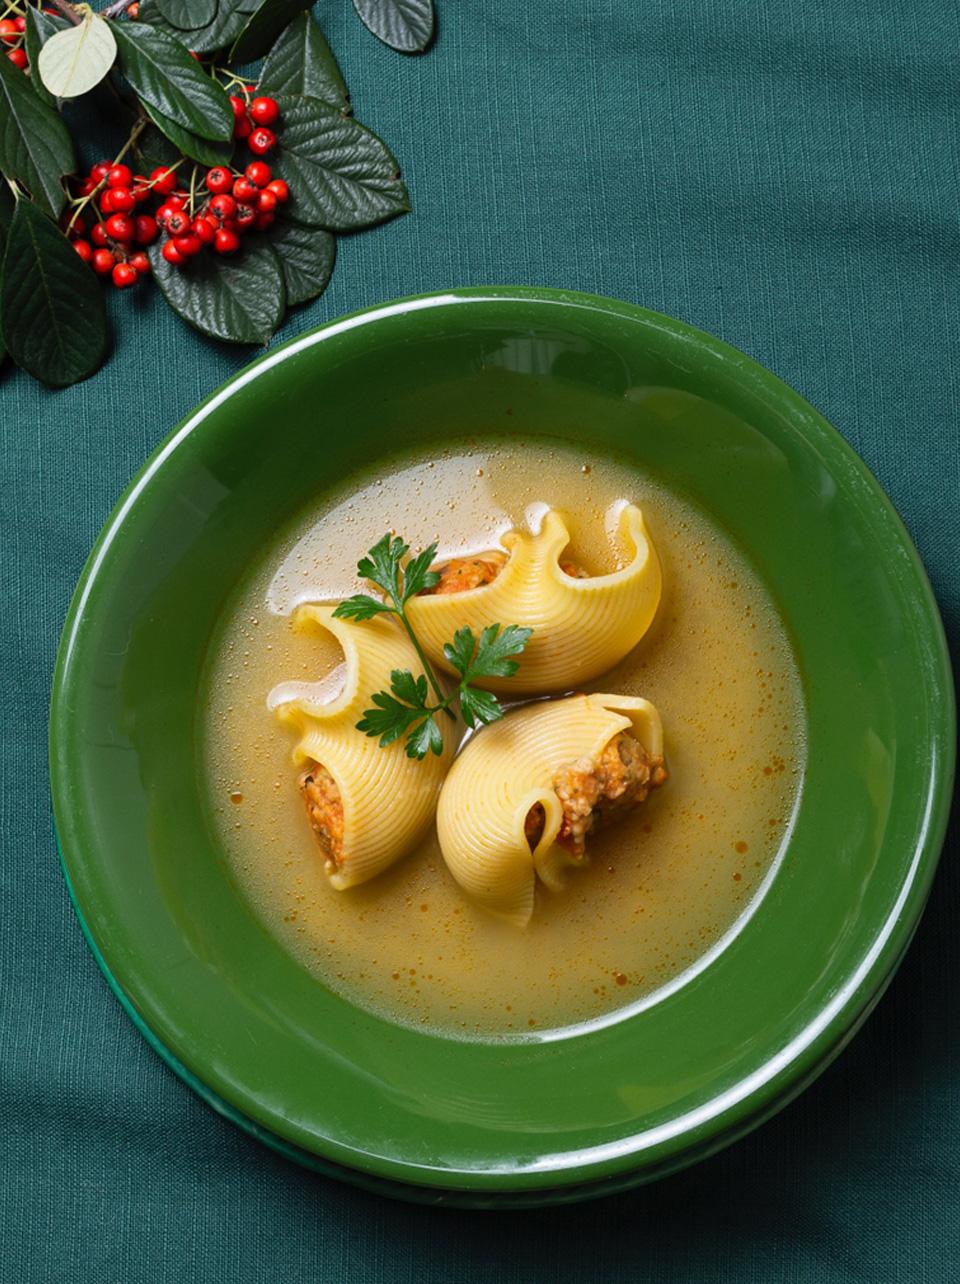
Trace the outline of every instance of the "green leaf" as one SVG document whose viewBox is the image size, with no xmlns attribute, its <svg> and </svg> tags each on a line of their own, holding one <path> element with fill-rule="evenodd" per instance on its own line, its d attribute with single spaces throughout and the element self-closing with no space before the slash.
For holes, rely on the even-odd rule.
<svg viewBox="0 0 960 1284">
<path fill-rule="evenodd" d="M 284 283 L 279 261 L 268 242 L 260 240 L 259 244 L 248 243 L 235 258 L 202 254 L 190 259 L 181 266 L 174 266 L 162 257 L 159 242 L 150 247 L 149 254 L 155 279 L 172 309 L 193 327 L 208 336 L 236 343 L 265 343 L 281 322 L 285 309 Z"/>
<path fill-rule="evenodd" d="M 116 57 L 117 48 L 111 24 L 93 13 L 87 13 L 80 24 L 56 32 L 44 42 L 35 66 L 44 87 L 55 97 L 73 99 L 90 91 L 106 77 Z"/>
<path fill-rule="evenodd" d="M 42 381 L 56 388 L 72 384 L 91 374 L 103 360 L 107 348 L 108 334 L 102 288 L 93 272 L 80 259 L 64 235 L 32 202 L 22 199 L 17 202 L 7 238 L 0 289 L 0 326 L 7 349 L 17 364 Z"/>
<path fill-rule="evenodd" d="M 408 563 L 404 569 L 403 590 L 403 603 L 424 589 L 435 587 L 439 582 L 440 576 L 429 569 L 436 557 L 437 545 L 433 543 L 422 551 Z"/>
<path fill-rule="evenodd" d="M 265 59 L 258 82 L 259 91 L 267 94 L 302 95 L 319 99 L 343 111 L 348 111 L 349 94 L 332 52 L 320 29 L 309 13 L 300 13 L 279 37 Z"/>
<path fill-rule="evenodd" d="M 2 259 L 3 245 L 13 217 L 15 202 L 11 191 L 2 174 L 0 174 L 0 259 Z"/>
<path fill-rule="evenodd" d="M 313 0 L 263 0 L 252 13 L 230 49 L 229 58 L 231 62 L 245 62 L 254 60 L 264 55 L 277 37 L 294 18 L 313 2 Z"/>
<path fill-rule="evenodd" d="M 53 95 L 48 92 L 36 71 L 40 52 L 44 42 L 58 32 L 66 29 L 69 25 L 66 20 L 46 13 L 41 9 L 30 6 L 26 12 L 26 22 L 25 45 L 30 67 L 29 78 L 32 85 L 42 100 L 53 107 L 55 101 Z"/>
<path fill-rule="evenodd" d="M 287 221 L 276 224 L 271 234 L 271 243 L 280 258 L 285 281 L 288 306 L 293 306 L 317 297 L 325 290 L 333 271 L 336 251 L 336 239 L 332 234 L 321 229 L 304 227 Z"/>
<path fill-rule="evenodd" d="M 444 644 L 444 658 L 462 677 L 465 683 L 477 677 L 508 677 L 517 671 L 518 663 L 510 658 L 523 650 L 532 634 L 532 629 L 511 625 L 501 630 L 500 624 L 493 624 L 483 629 L 477 642 L 470 628 L 461 628 L 454 636 L 453 644 Z"/>
<path fill-rule="evenodd" d="M 249 15 L 236 0 L 219 0 L 216 16 L 208 25 L 185 33 L 179 30 L 167 21 L 157 7 L 156 0 L 141 0 L 138 20 L 187 42 L 190 49 L 201 54 L 207 54 L 227 47 L 233 43 L 245 26 Z"/>
<path fill-rule="evenodd" d="M 199 163 L 210 167 L 218 165 L 229 166 L 232 160 L 235 148 L 233 140 L 227 142 L 215 141 L 200 137 L 183 128 L 163 115 L 145 101 L 142 108 L 154 123 L 157 129 L 173 146 L 173 152 L 157 163 L 173 163 L 182 154 Z"/>
<path fill-rule="evenodd" d="M 476 649 L 476 640 L 471 628 L 465 626 L 456 631 L 452 644 L 446 643 L 443 648 L 444 657 L 451 666 L 463 677 L 468 671 Z"/>
<path fill-rule="evenodd" d="M 158 10 L 171 26 L 189 33 L 189 32 L 207 27 L 216 18 L 218 5 L 217 0 L 153 0 Z"/>
<path fill-rule="evenodd" d="M 227 141 L 233 137 L 234 118 L 227 94 L 198 64 L 179 41 L 159 30 L 140 22 L 126 22 L 115 24 L 121 71 L 140 98 L 174 123 L 203 138 Z"/>
<path fill-rule="evenodd" d="M 333 618 L 350 618 L 362 621 L 372 618 L 376 615 L 386 612 L 391 612 L 393 608 L 385 602 L 365 594 L 356 594 L 339 603 L 333 612 Z"/>
<path fill-rule="evenodd" d="M 409 670 L 394 670 L 391 674 L 391 692 L 399 700 L 418 709 L 426 708 L 428 693 L 427 678 L 422 674 L 415 678 Z"/>
<path fill-rule="evenodd" d="M 35 200 L 56 217 L 63 207 L 65 196 L 60 177 L 75 170 L 77 162 L 70 134 L 57 112 L 41 100 L 31 86 L 28 78 L 5 57 L 0 56 L 0 171 L 24 184 Z"/>
<path fill-rule="evenodd" d="M 432 0 L 353 0 L 355 9 L 365 26 L 384 43 L 393 49 L 407 54 L 422 52 L 431 41 L 434 29 L 434 12 Z"/>
<path fill-rule="evenodd" d="M 443 750 L 443 743 L 442 734 L 433 716 L 427 716 L 422 722 L 411 731 L 407 738 L 406 745 L 406 753 L 409 758 L 423 759 L 429 750 L 439 757 Z"/>
<path fill-rule="evenodd" d="M 471 727 L 490 723 L 503 717 L 503 710 L 496 696 L 489 692 L 470 687 L 463 687 L 459 693 L 460 709 L 465 722 Z"/>
<path fill-rule="evenodd" d="M 412 723 L 423 716 L 423 710 L 402 704 L 385 692 L 377 692 L 371 698 L 376 707 L 365 710 L 360 719 L 356 724 L 356 728 L 368 736 L 379 738 L 380 747 L 385 747 L 400 738 Z"/>
<path fill-rule="evenodd" d="M 333 231 L 347 231 L 377 224 L 409 210 L 408 193 L 399 176 L 397 161 L 378 137 L 351 118 L 344 117 L 337 109 L 314 98 L 283 95 L 277 98 L 282 114 L 275 168 L 289 183 L 292 193 L 287 211 L 295 221 Z"/>
<path fill-rule="evenodd" d="M 401 598 L 399 579 L 400 562 L 409 550 L 409 546 L 399 537 L 386 533 L 357 564 L 358 576 L 373 582 L 395 603 L 399 605 Z"/>
</svg>

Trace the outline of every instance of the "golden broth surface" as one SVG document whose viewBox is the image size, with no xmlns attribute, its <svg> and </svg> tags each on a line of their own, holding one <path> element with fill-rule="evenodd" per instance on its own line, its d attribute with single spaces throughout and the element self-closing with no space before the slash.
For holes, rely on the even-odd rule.
<svg viewBox="0 0 960 1284">
<path fill-rule="evenodd" d="M 755 902 L 782 846 L 797 797 L 803 762 L 802 704 L 798 674 L 781 624 L 762 584 L 728 540 L 697 511 L 650 478 L 599 457 L 538 441 L 453 445 L 439 457 L 399 460 L 380 476 L 356 479 L 285 531 L 246 578 L 226 611 L 209 657 L 203 738 L 211 808 L 235 877 L 264 920 L 323 984 L 392 1020 L 466 1037 L 513 1036 L 599 1019 L 640 1003 L 706 960 Z M 641 505 L 664 568 L 664 596 L 653 628 L 629 656 L 589 688 L 646 696 L 660 708 L 665 730 L 669 782 L 632 815 L 589 839 L 590 868 L 573 873 L 567 892 L 555 896 L 538 887 L 535 915 L 526 931 L 503 925 L 471 906 L 446 870 L 434 835 L 398 865 L 364 886 L 340 893 L 330 887 L 296 787 L 291 738 L 267 705 L 309 683 L 336 692 L 341 654 L 334 642 L 293 633 L 289 615 L 300 602 L 341 597 L 360 589 L 355 562 L 389 528 L 401 533 L 415 550 L 437 539 L 441 555 L 496 548 L 498 535 L 556 506 L 568 517 L 572 556 L 593 574 L 613 569 L 622 553 L 609 542 L 624 500 Z"/>
</svg>

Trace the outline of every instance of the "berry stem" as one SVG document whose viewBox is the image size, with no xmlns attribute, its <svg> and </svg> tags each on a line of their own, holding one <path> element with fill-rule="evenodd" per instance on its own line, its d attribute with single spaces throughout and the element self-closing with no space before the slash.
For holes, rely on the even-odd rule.
<svg viewBox="0 0 960 1284">
<path fill-rule="evenodd" d="M 66 0 L 49 0 L 49 2 L 65 17 L 74 25 L 81 25 L 83 19 L 73 5 Z"/>
<path fill-rule="evenodd" d="M 135 122 L 127 139 L 118 153 L 111 163 L 111 168 L 119 163 L 134 144 L 149 122 L 147 118 L 143 116 Z M 72 214 L 66 229 L 66 234 L 69 234 L 76 220 L 86 206 L 97 197 L 107 185 L 107 179 L 105 176 L 98 184 L 93 191 L 79 201 Z"/>
</svg>

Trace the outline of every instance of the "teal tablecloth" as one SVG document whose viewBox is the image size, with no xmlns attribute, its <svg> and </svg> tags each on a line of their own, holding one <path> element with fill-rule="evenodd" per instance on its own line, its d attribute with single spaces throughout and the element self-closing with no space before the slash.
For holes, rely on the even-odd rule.
<svg viewBox="0 0 960 1284">
<path fill-rule="evenodd" d="M 160 1284 L 166 1281 L 622 1281 L 955 1281 L 960 1279 L 960 895 L 955 830 L 919 937 L 893 987 L 854 1044 L 812 1090 L 759 1133 L 692 1171 L 636 1193 L 566 1211 L 487 1215 L 403 1207 L 312 1176 L 278 1158 L 205 1108 L 147 1047 L 109 993 L 78 930 L 57 863 L 48 800 L 44 727 L 55 644 L 71 590 L 101 522 L 141 461 L 185 411 L 255 354 L 206 342 L 184 328 L 153 295 L 110 301 L 122 342 L 97 377 L 55 394 L 8 370 L 0 375 L 3 541 L 2 930 L 0 934 L 0 1279 Z M 347 0 L 328 0 L 318 12 L 343 63 L 359 113 L 396 148 L 411 187 L 415 213 L 393 225 L 343 242 L 327 296 L 291 317 L 280 338 L 383 299 L 462 283 L 531 283 L 579 288 L 644 303 L 716 333 L 776 371 L 828 416 L 880 477 L 919 545 L 955 644 L 960 626 L 960 431 L 958 8 L 941 0 L 460 0 L 442 0 L 440 37 L 428 57 L 410 61 L 386 51 L 361 29 Z"/>
</svg>

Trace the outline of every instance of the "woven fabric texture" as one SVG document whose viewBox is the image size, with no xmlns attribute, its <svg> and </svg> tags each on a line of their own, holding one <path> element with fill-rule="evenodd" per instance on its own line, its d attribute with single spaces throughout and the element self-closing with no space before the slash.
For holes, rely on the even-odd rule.
<svg viewBox="0 0 960 1284">
<path fill-rule="evenodd" d="M 110 299 L 118 342 L 104 369 L 82 385 L 54 394 L 6 367 L 0 374 L 3 570 L 2 687 L 6 724 L 0 754 L 0 905 L 0 1279 L 21 1283 L 311 1282 L 718 1281 L 907 1284 L 960 1279 L 960 934 L 956 828 L 919 936 L 892 988 L 855 1042 L 811 1090 L 758 1133 L 693 1170 L 648 1189 L 567 1211 L 487 1214 L 408 1208 L 310 1175 L 275 1156 L 208 1110 L 152 1053 L 113 999 L 82 939 L 57 863 L 48 796 L 45 737 L 52 658 L 70 594 L 94 537 L 124 485 L 172 424 L 255 353 L 210 343 L 183 327 L 153 292 Z M 960 628 L 960 454 L 958 450 L 960 139 L 957 108 L 958 9 L 939 0 L 735 0 L 442 0 L 436 46 L 421 60 L 391 54 L 362 29 L 348 0 L 328 0 L 318 13 L 346 73 L 358 112 L 400 156 L 416 209 L 401 221 L 343 241 L 327 295 L 290 316 L 279 341 L 344 312 L 397 296 L 460 284 L 545 284 L 610 294 L 675 315 L 735 343 L 796 387 L 834 423 L 877 474 L 918 542 L 955 646 Z"/>
</svg>

